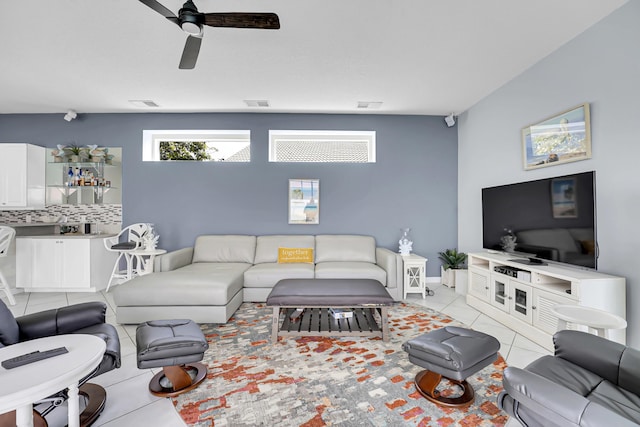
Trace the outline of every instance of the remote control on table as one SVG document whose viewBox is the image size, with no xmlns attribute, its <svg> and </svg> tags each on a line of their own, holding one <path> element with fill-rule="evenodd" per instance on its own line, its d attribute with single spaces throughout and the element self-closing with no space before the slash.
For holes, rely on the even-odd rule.
<svg viewBox="0 0 640 427">
<path fill-rule="evenodd" d="M 304 309 L 302 308 L 298 308 L 289 316 L 290 320 L 294 322 L 298 320 L 304 311 Z"/>
<path fill-rule="evenodd" d="M 69 353 L 65 346 L 41 352 L 37 351 L 25 354 L 9 359 L 2 361 L 1 365 L 6 369 L 10 369 L 14 368 L 35 362 L 59 355 Z"/>
</svg>

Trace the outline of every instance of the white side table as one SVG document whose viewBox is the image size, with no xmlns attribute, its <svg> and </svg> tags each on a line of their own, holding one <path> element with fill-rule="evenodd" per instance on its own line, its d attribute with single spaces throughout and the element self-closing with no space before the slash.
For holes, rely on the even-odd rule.
<svg viewBox="0 0 640 427">
<path fill-rule="evenodd" d="M 570 323 L 579 325 L 583 325 L 589 328 L 590 332 L 594 331 L 598 336 L 610 339 L 610 331 L 613 330 L 626 328 L 627 324 L 626 320 L 619 316 L 605 311 L 589 307 L 574 305 L 555 305 L 550 309 L 558 318 L 558 330 L 568 329 L 566 324 Z"/>
<path fill-rule="evenodd" d="M 403 289 L 404 298 L 406 299 L 408 293 L 418 293 L 422 294 L 422 298 L 425 298 L 426 294 L 432 292 L 426 288 L 426 265 L 427 259 L 421 256 L 414 254 L 410 254 L 408 255 L 402 255 L 404 276 Z"/>
<path fill-rule="evenodd" d="M 150 250 L 144 249 L 138 249 L 129 253 L 135 259 L 135 263 L 131 263 L 136 265 L 132 275 L 145 275 L 153 272 L 154 257 L 157 255 L 165 254 L 167 251 L 163 249 L 154 249 Z"/>
<path fill-rule="evenodd" d="M 16 409 L 16 422 L 18 427 L 33 427 L 32 403 L 49 396 L 68 387 L 68 407 L 69 427 L 79 427 L 79 416 L 78 381 L 93 371 L 99 364 L 103 357 L 106 346 L 105 341 L 93 335 L 75 334 L 69 335 L 59 335 L 27 341 L 0 348 L 0 361 L 38 350 L 43 351 L 63 346 L 67 348 L 67 353 L 11 369 L 6 369 L 0 366 L 0 380 L 4 386 L 0 388 L 0 414 Z"/>
</svg>

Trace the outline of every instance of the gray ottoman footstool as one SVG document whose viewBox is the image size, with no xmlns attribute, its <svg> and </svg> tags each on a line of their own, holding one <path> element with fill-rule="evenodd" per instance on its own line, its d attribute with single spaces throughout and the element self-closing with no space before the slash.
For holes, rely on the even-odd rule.
<svg viewBox="0 0 640 427">
<path fill-rule="evenodd" d="M 204 353 L 208 348 L 208 344 L 199 326 L 191 320 L 184 319 L 149 321 L 141 324 L 136 328 L 137 366 L 141 369 L 163 367 L 163 371 L 156 374 L 152 379 L 149 385 L 149 389 L 152 394 L 163 397 L 174 396 L 192 390 L 200 384 L 206 376 L 207 370 L 206 366 L 198 362 L 202 360 Z"/>
<path fill-rule="evenodd" d="M 403 344 L 403 349 L 408 353 L 410 362 L 426 369 L 415 376 L 415 388 L 427 399 L 439 405 L 462 407 L 470 405 L 474 399 L 474 392 L 472 387 L 467 383 L 466 378 L 476 373 L 493 362 L 497 359 L 500 345 L 497 339 L 481 332 L 458 327 L 448 326 L 424 334 L 408 341 Z M 448 397 L 442 396 L 437 388 L 443 376 L 462 389 L 462 395 L 455 397 Z"/>
</svg>

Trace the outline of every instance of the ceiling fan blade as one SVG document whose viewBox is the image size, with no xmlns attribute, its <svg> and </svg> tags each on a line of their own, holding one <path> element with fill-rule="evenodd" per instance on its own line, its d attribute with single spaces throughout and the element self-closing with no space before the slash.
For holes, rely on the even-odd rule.
<svg viewBox="0 0 640 427">
<path fill-rule="evenodd" d="M 186 41 L 185 45 L 179 66 L 179 69 L 193 69 L 197 61 L 200 48 L 202 41 L 202 37 L 189 36 Z"/>
<path fill-rule="evenodd" d="M 280 24 L 278 16 L 274 13 L 241 13 L 231 12 L 229 13 L 208 13 L 204 14 L 205 21 L 204 24 L 209 26 L 218 27 L 248 28 L 267 29 L 280 29 Z"/>
<path fill-rule="evenodd" d="M 179 25 L 179 20 L 177 16 L 170 10 L 161 4 L 156 0 L 139 0 L 139 1 L 157 12 L 169 20 Z"/>
</svg>

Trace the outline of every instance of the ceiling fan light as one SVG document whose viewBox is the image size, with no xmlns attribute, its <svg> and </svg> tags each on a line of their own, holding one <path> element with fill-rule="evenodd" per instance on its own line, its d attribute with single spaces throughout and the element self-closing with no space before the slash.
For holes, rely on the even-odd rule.
<svg viewBox="0 0 640 427">
<path fill-rule="evenodd" d="M 200 34 L 201 32 L 201 28 L 197 23 L 189 22 L 182 22 L 181 25 L 182 30 L 191 35 L 196 36 Z"/>
</svg>

